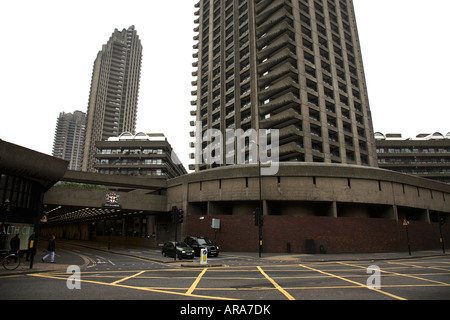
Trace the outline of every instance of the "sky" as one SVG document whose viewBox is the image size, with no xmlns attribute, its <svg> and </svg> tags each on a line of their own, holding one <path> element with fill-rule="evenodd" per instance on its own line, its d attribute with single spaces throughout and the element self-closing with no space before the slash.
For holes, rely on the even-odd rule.
<svg viewBox="0 0 450 320">
<path fill-rule="evenodd" d="M 189 137 L 191 116 L 192 85 L 194 30 L 194 5 L 199 0 L 124 0 L 30 0 L 12 1 L 0 0 L 0 30 L 2 30 L 0 50 L 0 139 L 51 155 L 57 118 L 61 112 L 87 111 L 93 64 L 97 54 L 116 28 L 122 30 L 134 24 L 143 46 L 143 56 L 136 132 L 164 133 L 185 167 L 194 160 L 188 160 L 188 154 L 193 151 L 188 145 L 194 139 Z M 413 137 L 420 133 L 450 132 L 450 107 L 447 93 L 450 88 L 450 18 L 450 0 L 354 0 L 357 21 L 375 133 L 401 133 L 405 137 Z"/>
</svg>

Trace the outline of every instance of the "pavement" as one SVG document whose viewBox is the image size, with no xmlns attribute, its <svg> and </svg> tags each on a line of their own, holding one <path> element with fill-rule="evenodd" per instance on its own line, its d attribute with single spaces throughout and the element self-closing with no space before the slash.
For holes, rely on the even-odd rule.
<svg viewBox="0 0 450 320">
<path fill-rule="evenodd" d="M 199 259 L 191 260 L 176 260 L 161 255 L 161 250 L 153 248 L 124 246 L 113 244 L 108 248 L 108 244 L 103 242 L 73 241 L 59 241 L 62 243 L 74 246 L 78 246 L 116 254 L 130 256 L 159 263 L 169 264 L 175 267 L 218 267 L 227 265 L 227 261 L 237 261 L 241 260 L 252 261 L 256 264 L 271 263 L 302 263 L 346 261 L 373 261 L 421 258 L 437 256 L 444 256 L 442 250 L 417 251 L 413 251 L 410 256 L 408 252 L 382 253 L 351 253 L 329 254 L 310 254 L 262 253 L 260 257 L 258 252 L 220 252 L 219 257 L 224 259 L 208 258 L 207 264 L 200 264 Z M 19 267 L 15 270 L 9 271 L 0 266 L 0 277 L 20 275 L 21 274 L 51 272 L 66 271 L 69 265 L 41 261 L 41 255 L 37 254 L 34 262 L 32 268 L 30 268 L 30 263 L 22 259 Z M 82 268 L 88 265 L 89 261 L 84 258 L 85 262 L 81 267 Z M 450 253 L 445 253 L 447 257 Z"/>
</svg>

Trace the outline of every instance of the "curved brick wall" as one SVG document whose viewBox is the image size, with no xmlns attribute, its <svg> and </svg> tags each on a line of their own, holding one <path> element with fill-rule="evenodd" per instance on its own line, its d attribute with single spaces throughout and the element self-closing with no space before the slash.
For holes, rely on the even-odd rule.
<svg viewBox="0 0 450 320">
<path fill-rule="evenodd" d="M 292 253 L 307 253 L 306 240 L 310 239 L 314 240 L 316 254 L 320 252 L 321 244 L 327 253 L 363 252 L 399 252 L 408 250 L 406 232 L 401 223 L 390 219 L 311 217 L 266 216 L 263 230 L 263 246 L 265 252 L 287 252 L 288 242 Z M 220 215 L 218 216 L 206 216 L 201 220 L 196 216 L 189 216 L 189 234 L 208 236 L 212 241 L 216 238 L 223 251 L 234 252 L 253 252 L 258 251 L 258 227 L 254 226 L 253 218 L 249 216 L 243 216 L 237 217 Z M 436 249 L 440 249 L 439 235 L 439 227 L 437 223 L 429 223 L 417 221 L 411 221 L 409 227 L 411 246 L 412 251 Z M 212 218 L 220 219 L 221 229 L 215 233 L 211 226 Z M 450 229 L 447 223 L 443 228 L 444 238 L 446 234 L 450 246 Z"/>
</svg>

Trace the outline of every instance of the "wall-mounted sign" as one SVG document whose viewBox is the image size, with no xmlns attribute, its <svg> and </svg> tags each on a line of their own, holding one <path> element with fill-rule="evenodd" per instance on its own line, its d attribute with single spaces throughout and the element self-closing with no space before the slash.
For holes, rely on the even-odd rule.
<svg viewBox="0 0 450 320">
<path fill-rule="evenodd" d="M 103 203 L 102 207 L 111 208 L 121 208 L 121 204 L 120 206 L 119 201 L 120 196 L 115 192 L 110 192 L 106 194 L 106 199 L 105 197 L 106 202 L 104 203 Z"/>
</svg>

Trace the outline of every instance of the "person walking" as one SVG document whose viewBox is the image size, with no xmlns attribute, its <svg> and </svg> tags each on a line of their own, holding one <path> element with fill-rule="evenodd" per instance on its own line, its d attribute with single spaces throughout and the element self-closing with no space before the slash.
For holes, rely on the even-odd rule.
<svg viewBox="0 0 450 320">
<path fill-rule="evenodd" d="M 55 235 L 52 235 L 47 248 L 48 253 L 42 258 L 42 262 L 46 262 L 45 261 L 49 256 L 50 258 L 50 262 L 53 263 L 54 263 L 55 251 Z"/>
<path fill-rule="evenodd" d="M 18 254 L 20 249 L 20 240 L 19 235 L 20 234 L 16 233 L 15 237 L 12 238 L 10 242 L 11 253 L 16 254 Z"/>
</svg>

